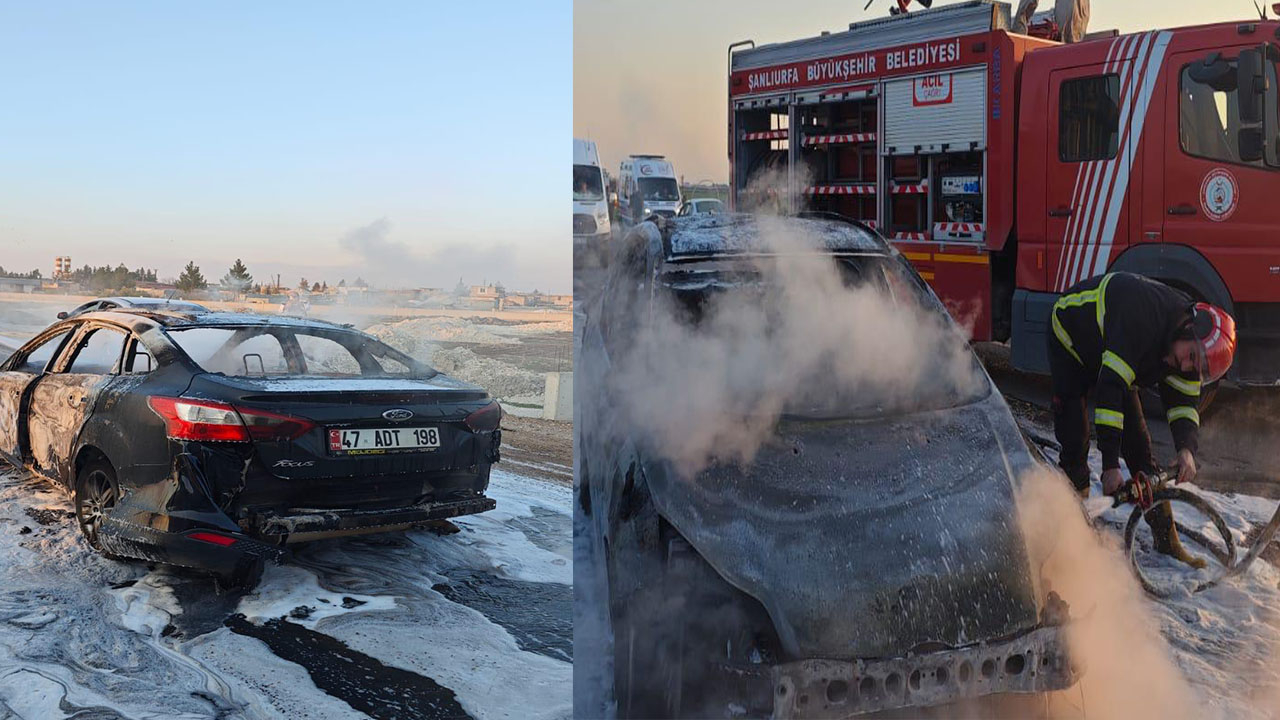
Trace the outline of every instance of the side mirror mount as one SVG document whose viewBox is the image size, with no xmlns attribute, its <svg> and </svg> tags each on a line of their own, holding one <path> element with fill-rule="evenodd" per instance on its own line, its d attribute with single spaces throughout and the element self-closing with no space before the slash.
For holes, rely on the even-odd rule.
<svg viewBox="0 0 1280 720">
<path fill-rule="evenodd" d="M 1257 49 L 1246 49 L 1241 51 L 1238 61 L 1237 76 L 1237 108 L 1241 124 L 1260 124 L 1263 120 L 1263 99 L 1266 93 L 1268 81 L 1263 69 L 1264 51 Z"/>
<path fill-rule="evenodd" d="M 1230 64 L 1222 57 L 1220 52 L 1215 51 L 1210 53 L 1201 61 L 1192 65 L 1189 69 L 1189 75 L 1195 82 L 1207 85 L 1218 91 L 1228 92 L 1234 89 L 1234 79 L 1230 75 Z"/>
<path fill-rule="evenodd" d="M 57 314 L 56 318 L 60 320 L 62 319 L 66 319 L 68 316 L 68 312 L 64 311 L 62 311 Z"/>
<path fill-rule="evenodd" d="M 1242 127 L 1237 134 L 1237 138 L 1239 157 L 1242 162 L 1255 162 L 1263 158 L 1265 147 L 1264 134 L 1261 127 Z"/>
</svg>

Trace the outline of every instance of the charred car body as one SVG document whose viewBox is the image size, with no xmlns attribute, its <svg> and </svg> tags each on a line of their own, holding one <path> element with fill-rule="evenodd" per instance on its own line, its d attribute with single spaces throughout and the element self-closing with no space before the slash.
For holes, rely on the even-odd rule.
<svg viewBox="0 0 1280 720">
<path fill-rule="evenodd" d="M 753 716 L 833 718 L 891 709 L 938 706 L 985 696 L 1022 693 L 1028 698 L 1074 685 L 1077 677 L 1062 636 L 1069 609 L 1057 596 L 1044 592 L 1018 527 L 1015 491 L 1020 474 L 1039 463 L 1038 453 L 1022 436 L 1007 406 L 932 292 L 903 258 L 870 229 L 835 215 L 777 219 L 797 234 L 820 238 L 845 278 L 902 293 L 941 319 L 980 379 L 975 390 L 936 393 L 901 407 L 838 405 L 813 412 L 791 408 L 778 419 L 772 438 L 748 464 L 713 463 L 687 478 L 640 434 L 618 432 L 608 418 L 621 403 L 605 398 L 601 417 L 581 416 L 579 502 L 604 550 L 613 637 L 615 695 L 620 716 Z M 628 235 L 583 329 L 582 372 L 600 373 L 602 389 L 632 350 L 638 306 L 654 305 L 664 295 L 689 309 L 692 323 L 711 294 L 754 282 L 756 260 L 748 257 L 759 229 L 751 216 L 728 215 L 642 224 Z"/>
<path fill-rule="evenodd" d="M 237 582 L 253 582 L 266 559 L 281 560 L 289 543 L 325 537 L 402 529 L 427 521 L 489 510 L 495 502 L 485 496 L 491 463 L 498 461 L 501 408 L 484 391 L 438 373 L 365 334 L 325 322 L 224 313 L 183 314 L 122 310 L 84 313 L 53 324 L 0 365 L 0 455 L 66 487 L 74 497 L 77 521 L 88 542 L 102 554 L 208 569 Z"/>
<path fill-rule="evenodd" d="M 208 308 L 193 302 L 164 298 L 140 297 L 107 297 L 96 299 L 78 306 L 70 311 L 60 312 L 56 318 L 63 319 L 84 314 L 90 312 L 111 310 L 120 308 L 149 310 L 161 312 L 179 312 L 186 313 L 207 312 Z"/>
</svg>

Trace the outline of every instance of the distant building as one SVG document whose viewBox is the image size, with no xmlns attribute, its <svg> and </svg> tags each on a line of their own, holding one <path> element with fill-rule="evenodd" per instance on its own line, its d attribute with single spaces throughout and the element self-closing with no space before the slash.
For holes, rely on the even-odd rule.
<svg viewBox="0 0 1280 720">
<path fill-rule="evenodd" d="M 494 300 L 505 295 L 500 285 L 480 285 L 478 286 L 471 286 L 469 292 L 469 298 L 477 300 Z"/>
</svg>

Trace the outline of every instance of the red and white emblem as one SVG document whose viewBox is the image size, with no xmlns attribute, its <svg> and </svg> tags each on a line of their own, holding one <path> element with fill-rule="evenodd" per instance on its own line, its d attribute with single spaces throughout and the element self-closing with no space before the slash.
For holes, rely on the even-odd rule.
<svg viewBox="0 0 1280 720">
<path fill-rule="evenodd" d="M 948 74 L 922 76 L 913 80 L 913 106 L 926 106 L 952 103 L 952 76 Z"/>
<path fill-rule="evenodd" d="M 1232 215 L 1238 205 L 1239 189 L 1236 180 L 1230 171 L 1224 168 L 1215 168 L 1208 173 L 1203 180 L 1200 192 L 1200 201 L 1203 210 L 1210 220 L 1217 222 L 1225 220 Z"/>
</svg>

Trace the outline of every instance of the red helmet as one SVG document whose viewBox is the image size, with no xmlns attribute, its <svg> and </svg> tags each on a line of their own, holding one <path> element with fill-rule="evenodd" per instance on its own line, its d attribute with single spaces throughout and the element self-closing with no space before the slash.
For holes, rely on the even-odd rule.
<svg viewBox="0 0 1280 720">
<path fill-rule="evenodd" d="M 1206 303 L 1196 303 L 1193 323 L 1194 333 L 1199 342 L 1198 347 L 1202 380 L 1207 383 L 1217 381 L 1224 376 L 1232 364 L 1237 343 L 1235 322 L 1232 316 L 1219 307 Z"/>
</svg>

